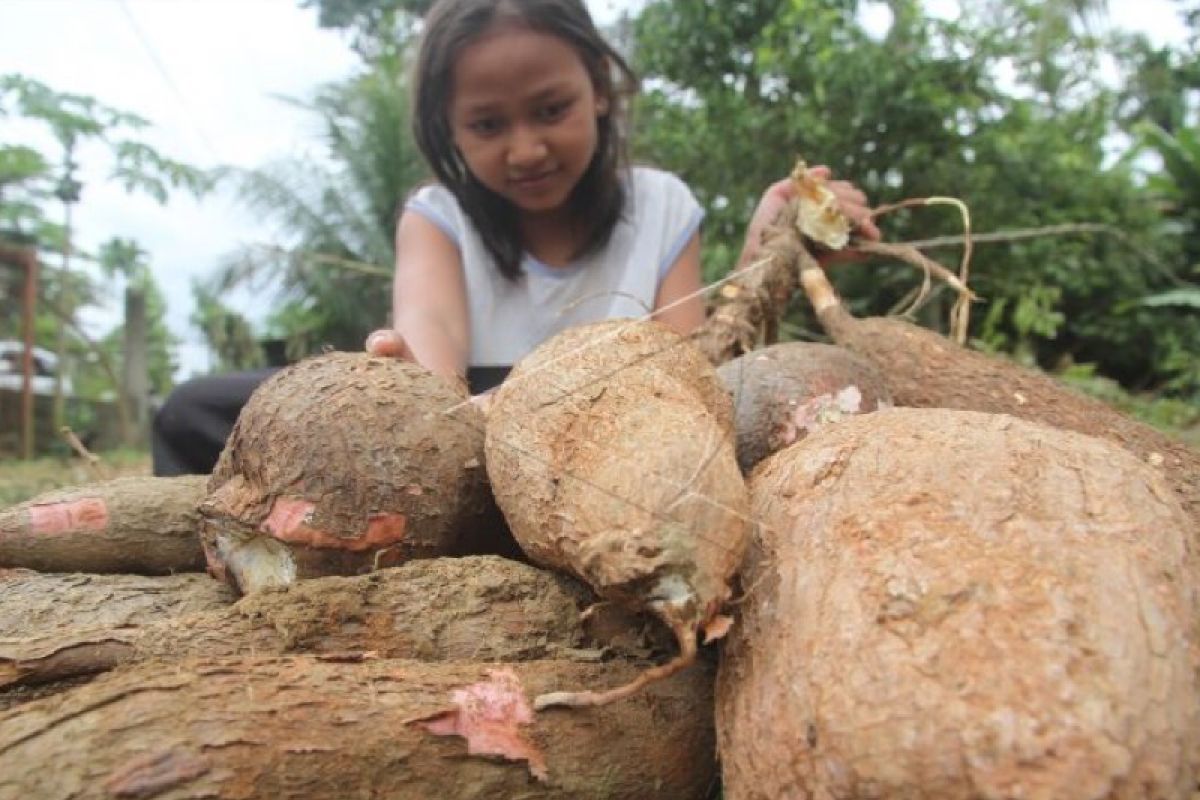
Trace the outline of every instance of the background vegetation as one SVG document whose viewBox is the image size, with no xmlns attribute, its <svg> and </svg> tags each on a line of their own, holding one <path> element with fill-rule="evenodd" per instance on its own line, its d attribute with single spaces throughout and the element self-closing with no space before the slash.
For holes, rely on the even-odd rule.
<svg viewBox="0 0 1200 800">
<path fill-rule="evenodd" d="M 1177 3 L 1189 39 L 1179 47 L 1163 47 L 1104 25 L 1104 3 L 1097 0 L 975 0 L 952 19 L 933 14 L 920 0 L 652 0 L 610 30 L 644 80 L 634 104 L 633 143 L 636 158 L 675 171 L 688 180 L 708 212 L 704 233 L 706 276 L 713 280 L 730 268 L 757 195 L 800 155 L 860 184 L 877 204 L 931 195 L 954 195 L 970 204 L 975 231 L 1000 234 L 977 245 L 971 284 L 986 301 L 975 309 L 970 332 L 974 345 L 1037 365 L 1161 425 L 1189 427 L 1200 417 L 1200 2 Z M 135 141 L 144 121 L 86 98 L 64 95 L 15 75 L 0 79 L 0 113 L 38 118 L 54 130 L 60 151 L 43 153 L 0 142 L 0 231 L 36 240 L 52 265 L 67 246 L 61 210 L 75 142 L 92 135 L 112 143 L 119 166 L 112 179 L 161 199 L 174 190 L 202 192 L 217 178 L 237 186 L 246 206 L 287 233 L 229 255 L 195 291 L 194 321 L 225 370 L 257 365 L 263 360 L 256 339 L 282 337 L 294 357 L 328 346 L 356 349 L 368 331 L 387 320 L 394 214 L 406 195 L 427 174 L 408 137 L 407 58 L 428 0 L 300 0 L 318 11 L 321 25 L 344 30 L 361 58 L 360 74 L 299 101 L 323 124 L 323 164 L 284 159 L 255 170 L 206 175 L 165 158 Z M 136 243 L 118 240 L 86 258 L 108 258 L 108 285 L 89 285 L 76 273 L 48 269 L 37 340 L 53 349 L 60 324 L 125 283 L 140 287 L 160 324 L 162 303 Z M 919 281 L 910 268 L 887 262 L 840 267 L 835 280 L 857 314 L 895 313 Z M 66 342 L 77 384 L 92 394 L 112 390 L 121 332 L 92 343 L 69 324 Z M 882 219 L 889 240 L 922 241 L 960 234 L 960 219 L 946 208 L 899 212 Z M 250 285 L 274 300 L 267 327 L 260 331 L 221 302 L 227 289 Z M 154 389 L 169 390 L 173 341 L 162 324 L 151 327 Z M 16 278 L 0 270 L 0 339 L 15 336 Z M 922 324 L 943 328 L 949 297 L 936 295 L 914 314 Z M 785 328 L 795 338 L 820 336 L 806 309 L 798 303 Z M 951 241 L 929 251 L 951 265 L 960 255 Z"/>
</svg>

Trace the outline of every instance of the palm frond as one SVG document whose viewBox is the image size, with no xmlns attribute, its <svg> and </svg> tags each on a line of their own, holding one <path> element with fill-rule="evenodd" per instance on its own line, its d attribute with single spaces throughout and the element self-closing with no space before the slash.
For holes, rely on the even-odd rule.
<svg viewBox="0 0 1200 800">
<path fill-rule="evenodd" d="M 1182 307 L 1200 309 L 1200 287 L 1194 288 L 1183 288 L 1169 291 L 1143 298 L 1140 302 L 1141 305 L 1151 307 Z"/>
</svg>

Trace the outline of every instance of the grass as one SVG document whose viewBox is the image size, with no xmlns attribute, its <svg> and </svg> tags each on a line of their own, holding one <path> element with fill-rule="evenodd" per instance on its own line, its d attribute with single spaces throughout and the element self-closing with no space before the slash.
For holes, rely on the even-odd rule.
<svg viewBox="0 0 1200 800">
<path fill-rule="evenodd" d="M 150 455 L 146 452 L 129 450 L 118 450 L 100 454 L 101 463 L 93 466 L 76 457 L 45 457 L 27 461 L 12 459 L 0 460 L 0 508 L 15 504 L 52 489 L 94 482 L 129 475 L 151 475 Z"/>
<path fill-rule="evenodd" d="M 1200 403 L 1160 397 L 1153 395 L 1140 395 L 1127 392 L 1112 380 L 1096 375 L 1090 365 L 1078 365 L 1056 376 L 1066 383 L 1132 417 L 1161 430 L 1195 448 L 1200 449 Z"/>
</svg>

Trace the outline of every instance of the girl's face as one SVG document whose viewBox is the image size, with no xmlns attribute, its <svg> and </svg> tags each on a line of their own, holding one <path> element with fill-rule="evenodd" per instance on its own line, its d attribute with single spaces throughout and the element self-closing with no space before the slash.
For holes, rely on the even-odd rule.
<svg viewBox="0 0 1200 800">
<path fill-rule="evenodd" d="M 561 210 L 591 162 L 597 146 L 597 119 L 608 112 L 608 98 L 598 96 L 585 65 L 571 45 L 557 37 L 507 23 L 483 35 L 462 50 L 455 64 L 449 120 L 455 144 L 469 169 L 483 185 L 515 204 L 524 213 L 540 213 Z"/>
</svg>

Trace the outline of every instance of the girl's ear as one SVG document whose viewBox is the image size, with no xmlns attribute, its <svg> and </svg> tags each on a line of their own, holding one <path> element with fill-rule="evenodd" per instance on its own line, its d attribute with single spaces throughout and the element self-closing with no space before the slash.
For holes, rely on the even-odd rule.
<svg viewBox="0 0 1200 800">
<path fill-rule="evenodd" d="M 595 103 L 595 108 L 596 116 L 599 118 L 606 116 L 609 112 L 610 108 L 610 102 L 607 96 L 598 94 Z"/>
</svg>

